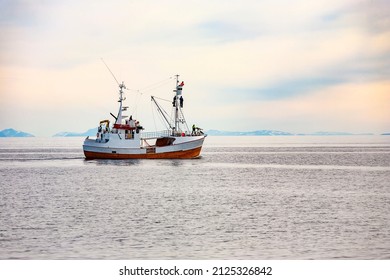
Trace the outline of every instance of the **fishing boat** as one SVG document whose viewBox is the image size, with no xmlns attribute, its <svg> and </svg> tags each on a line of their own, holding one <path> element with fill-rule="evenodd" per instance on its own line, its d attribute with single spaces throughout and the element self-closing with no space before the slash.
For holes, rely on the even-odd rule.
<svg viewBox="0 0 390 280">
<path fill-rule="evenodd" d="M 151 100 L 156 106 L 157 110 L 162 116 L 166 123 L 166 130 L 149 132 L 144 132 L 143 126 L 131 116 L 125 116 L 124 113 L 129 107 L 123 105 L 125 84 L 122 82 L 119 86 L 119 110 L 116 116 L 111 114 L 115 120 L 114 124 L 110 126 L 110 120 L 104 120 L 100 121 L 95 139 L 88 137 L 84 140 L 83 147 L 84 154 L 86 159 L 187 159 L 196 158 L 200 156 L 203 143 L 206 136 L 201 129 L 193 125 L 191 131 L 189 128 L 183 114 L 183 98 L 182 93 L 184 82 L 179 82 L 179 75 L 176 75 L 176 86 L 173 91 L 174 95 L 171 107 L 172 107 L 173 117 L 169 117 L 167 113 L 157 101 L 155 96 L 151 96 Z"/>
</svg>

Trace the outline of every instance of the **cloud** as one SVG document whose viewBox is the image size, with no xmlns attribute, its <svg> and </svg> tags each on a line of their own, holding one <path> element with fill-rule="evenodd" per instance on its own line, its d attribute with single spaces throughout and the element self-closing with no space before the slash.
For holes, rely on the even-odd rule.
<svg viewBox="0 0 390 280">
<path fill-rule="evenodd" d="M 231 129 L 231 127 L 239 127 L 243 130 L 256 128 L 259 129 L 278 129 L 297 133 L 317 131 L 320 128 L 330 131 L 348 131 L 358 133 L 367 132 L 382 133 L 390 124 L 390 112 L 388 109 L 390 102 L 390 81 L 383 81 L 378 83 L 344 84 L 335 85 L 331 87 L 324 89 L 313 90 L 311 95 L 301 95 L 282 100 L 249 100 L 243 101 L 237 104 L 232 104 L 210 108 L 204 108 L 203 112 L 208 110 L 214 111 L 216 116 L 220 116 L 220 121 L 223 119 L 228 120 L 224 125 L 223 129 Z M 204 116 L 202 121 L 207 122 Z"/>
<path fill-rule="evenodd" d="M 182 2 L 177 0 L 159 2 L 154 0 L 138 1 L 45 1 L 37 3 L 33 1 L 3 1 L 0 13 L 0 65 L 1 125 L 8 127 L 14 122 L 23 123 L 25 119 L 11 118 L 7 114 L 22 106 L 26 113 L 44 121 L 52 128 L 54 120 L 47 120 L 48 115 L 56 112 L 63 127 L 67 122 L 76 123 L 79 131 L 89 128 L 101 111 L 115 111 L 116 85 L 100 58 L 104 58 L 119 80 L 124 80 L 129 87 L 139 89 L 178 73 L 186 80 L 186 102 L 187 116 L 198 117 L 208 124 L 215 123 L 215 128 L 236 124 L 236 131 L 244 123 L 256 130 L 259 125 L 277 129 L 279 125 L 283 126 L 283 117 L 291 121 L 291 112 L 299 113 L 297 102 L 306 102 L 318 111 L 321 107 L 320 97 L 326 98 L 327 94 L 346 103 L 341 105 L 346 111 L 357 112 L 346 105 L 361 108 L 358 103 L 350 103 L 351 94 L 361 85 L 373 92 L 390 77 L 390 49 L 389 6 L 382 0 L 356 2 L 352 0 L 304 1 L 225 1 L 219 0 Z M 285 108 L 278 118 L 250 114 L 258 107 L 267 112 L 263 105 Z M 328 105 L 319 122 L 325 126 L 335 113 Z M 371 123 L 383 123 L 383 115 L 370 114 Z M 296 120 L 287 131 L 307 128 Z M 157 94 L 170 96 L 171 88 L 162 88 Z M 145 93 L 143 106 L 149 107 Z M 354 118 L 349 118 L 350 126 L 355 126 Z M 145 116 L 147 122 L 153 122 Z M 63 130 L 72 130 L 65 126 Z"/>
</svg>

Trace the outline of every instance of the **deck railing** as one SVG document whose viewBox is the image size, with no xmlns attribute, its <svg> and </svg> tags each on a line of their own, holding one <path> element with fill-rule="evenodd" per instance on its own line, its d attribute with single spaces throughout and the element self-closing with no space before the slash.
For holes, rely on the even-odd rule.
<svg viewBox="0 0 390 280">
<path fill-rule="evenodd" d="M 149 132 L 145 132 L 141 133 L 141 139 L 149 139 L 163 137 L 167 137 L 172 135 L 172 132 L 169 130 L 163 130 L 165 131 Z"/>
</svg>

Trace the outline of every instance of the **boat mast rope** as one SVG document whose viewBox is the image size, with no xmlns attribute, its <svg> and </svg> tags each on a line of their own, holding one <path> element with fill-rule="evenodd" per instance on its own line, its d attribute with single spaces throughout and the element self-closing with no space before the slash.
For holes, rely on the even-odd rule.
<svg viewBox="0 0 390 280">
<path fill-rule="evenodd" d="M 173 77 L 174 76 L 172 76 L 168 78 L 158 82 L 151 84 L 150 85 L 143 88 L 138 91 L 142 92 L 141 94 L 151 91 L 155 90 L 167 84 Z"/>
<path fill-rule="evenodd" d="M 157 111 L 157 115 L 160 121 L 163 125 L 168 130 L 170 129 L 170 125 L 166 123 L 168 122 L 163 118 L 162 114 L 158 112 L 158 109 L 156 105 L 152 102 L 150 104 L 151 106 L 152 116 L 154 124 L 155 130 L 157 131 L 158 129 L 156 121 L 155 110 Z"/>
<path fill-rule="evenodd" d="M 141 89 L 137 90 L 131 90 L 137 93 L 137 95 L 134 101 L 134 109 L 133 113 L 137 118 L 138 106 L 139 102 L 140 104 L 140 99 L 143 94 L 148 92 L 153 91 L 169 83 L 173 76 L 171 76 L 171 77 L 155 83 L 153 83 Z M 163 100 L 164 99 L 158 98 L 159 99 Z"/>
<path fill-rule="evenodd" d="M 173 118 L 170 118 L 167 112 L 159 105 L 157 101 L 156 101 L 154 96 L 151 96 L 151 101 L 153 101 L 160 115 L 164 118 L 165 122 L 169 127 L 171 129 L 173 129 L 173 127 L 171 123 L 173 122 L 172 119 Z"/>
</svg>

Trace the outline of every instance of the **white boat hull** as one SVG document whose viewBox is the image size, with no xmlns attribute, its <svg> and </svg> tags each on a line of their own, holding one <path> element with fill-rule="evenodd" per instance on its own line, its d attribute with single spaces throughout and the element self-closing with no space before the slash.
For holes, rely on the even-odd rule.
<svg viewBox="0 0 390 280">
<path fill-rule="evenodd" d="M 172 144 L 163 146 L 153 145 L 148 145 L 146 140 L 142 140 L 139 142 L 135 140 L 115 139 L 111 139 L 106 142 L 101 142 L 94 139 L 86 139 L 84 142 L 83 148 L 86 159 L 187 159 L 199 157 L 205 136 L 199 136 L 171 137 L 175 139 Z"/>
</svg>

